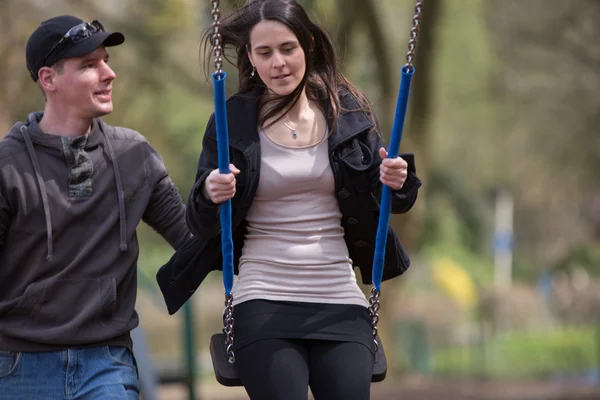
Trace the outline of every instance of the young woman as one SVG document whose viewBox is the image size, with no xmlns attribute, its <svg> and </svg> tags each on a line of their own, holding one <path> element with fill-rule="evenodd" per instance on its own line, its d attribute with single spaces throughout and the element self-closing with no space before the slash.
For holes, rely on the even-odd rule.
<svg viewBox="0 0 600 400">
<path fill-rule="evenodd" d="M 239 91 L 227 101 L 231 157 L 230 174 L 220 174 L 217 168 L 217 149 L 214 117 L 210 119 L 205 133 L 196 180 L 187 208 L 188 225 L 195 236 L 192 246 L 197 247 L 194 267 L 165 274 L 161 284 L 170 310 L 176 309 L 189 297 L 209 271 L 220 269 L 218 204 L 232 198 L 232 222 L 237 280 L 233 290 L 235 327 L 234 349 L 237 369 L 251 399 L 307 400 L 309 385 L 316 399 L 368 400 L 375 352 L 367 300 L 358 285 L 353 266 L 359 266 L 364 283 L 370 283 L 379 207 L 378 197 L 383 183 L 393 189 L 392 213 L 407 212 L 415 202 L 420 184 L 411 154 L 389 160 L 386 155 L 375 118 L 367 100 L 340 72 L 329 35 L 309 19 L 304 9 L 295 0 L 262 0 L 250 2 L 220 23 L 223 45 L 236 49 L 239 74 Z M 399 276 L 408 268 L 409 260 L 394 232 L 390 228 L 387 242 L 384 280 Z"/>
</svg>

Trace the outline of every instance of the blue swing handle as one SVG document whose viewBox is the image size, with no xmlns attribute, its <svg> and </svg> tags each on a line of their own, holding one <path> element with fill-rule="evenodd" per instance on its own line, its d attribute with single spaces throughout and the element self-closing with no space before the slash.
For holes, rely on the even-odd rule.
<svg viewBox="0 0 600 400">
<path fill-rule="evenodd" d="M 222 70 L 221 74 L 213 73 L 215 116 L 218 152 L 218 166 L 220 173 L 229 174 L 229 151 L 226 107 L 225 86 L 226 73 Z M 391 208 L 391 202 L 392 190 L 385 184 L 382 188 L 380 210 L 373 263 L 372 281 L 376 289 L 380 292 L 385 256 L 385 252 Z M 406 114 L 411 81 L 415 71 L 414 67 L 404 66 L 401 71 L 402 75 L 391 138 L 388 150 L 388 158 L 394 158 L 398 156 Z M 234 277 L 233 256 L 233 246 L 231 224 L 231 200 L 227 200 L 220 205 L 220 214 L 222 249 L 222 265 L 225 293 L 228 297 L 232 291 Z"/>
<path fill-rule="evenodd" d="M 214 95 L 215 117 L 217 139 L 218 155 L 218 169 L 221 174 L 227 174 L 230 172 L 229 165 L 230 155 L 229 155 L 228 132 L 225 85 L 226 75 L 225 71 L 221 71 L 220 73 L 216 72 L 212 74 L 214 86 Z M 231 219 L 232 215 L 231 200 L 229 199 L 219 205 L 220 211 L 221 239 L 222 243 L 222 260 L 223 280 L 226 296 L 230 295 L 232 290 L 234 277 L 233 254 L 233 247 Z"/>
<path fill-rule="evenodd" d="M 385 254 L 391 208 L 392 189 L 388 185 L 383 185 L 381 196 L 379 221 L 377 230 L 372 275 L 372 281 L 375 288 L 380 291 L 381 282 L 383 277 Z M 409 93 L 412 77 L 415 71 L 414 67 L 406 65 L 400 70 L 402 74 L 391 137 L 388 152 L 388 158 L 395 158 L 398 156 L 408 104 Z"/>
</svg>

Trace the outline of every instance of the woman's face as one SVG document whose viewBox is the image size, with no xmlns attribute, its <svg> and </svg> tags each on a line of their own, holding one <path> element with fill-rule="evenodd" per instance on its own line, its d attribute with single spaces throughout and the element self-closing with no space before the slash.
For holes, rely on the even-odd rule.
<svg viewBox="0 0 600 400">
<path fill-rule="evenodd" d="M 248 55 L 259 76 L 270 91 L 282 96 L 288 95 L 296 89 L 304 77 L 306 70 L 305 54 L 295 34 L 285 24 L 271 20 L 263 20 L 254 26 L 250 33 L 250 50 Z"/>
</svg>

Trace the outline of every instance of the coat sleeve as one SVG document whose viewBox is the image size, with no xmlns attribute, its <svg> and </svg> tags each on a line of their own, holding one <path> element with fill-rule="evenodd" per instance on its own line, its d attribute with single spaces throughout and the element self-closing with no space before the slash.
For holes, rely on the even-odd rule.
<svg viewBox="0 0 600 400">
<path fill-rule="evenodd" d="M 185 205 L 183 202 L 178 190 L 170 178 L 163 160 L 156 150 L 148 143 L 146 149 L 147 155 L 146 159 L 149 183 L 151 192 L 150 200 L 142 217 L 143 221 L 149 225 L 167 241 L 174 249 L 178 249 L 185 241 L 189 234 L 185 219 Z"/>
<path fill-rule="evenodd" d="M 417 200 L 418 190 L 422 183 L 416 174 L 416 167 L 413 153 L 400 153 L 399 156 L 403 158 L 408 164 L 408 176 L 402 188 L 392 192 L 392 201 L 391 212 L 395 214 L 399 214 L 408 212 Z M 382 159 L 379 154 L 379 149 L 383 147 L 387 148 L 380 134 L 379 124 L 377 124 L 377 129 L 367 134 L 367 144 L 371 152 L 374 168 L 370 169 L 370 175 L 371 189 L 374 195 L 379 199 L 381 198 L 381 192 L 382 186 L 379 169 Z"/>
<path fill-rule="evenodd" d="M 190 230 L 194 235 L 202 238 L 209 239 L 217 235 L 220 231 L 219 206 L 209 199 L 205 199 L 202 195 L 202 188 L 207 177 L 213 170 L 218 168 L 218 154 L 216 136 L 216 128 L 213 114 L 209 119 L 202 143 L 202 150 L 199 159 L 195 182 L 191 190 L 187 205 L 186 217 L 188 226 Z"/>
</svg>

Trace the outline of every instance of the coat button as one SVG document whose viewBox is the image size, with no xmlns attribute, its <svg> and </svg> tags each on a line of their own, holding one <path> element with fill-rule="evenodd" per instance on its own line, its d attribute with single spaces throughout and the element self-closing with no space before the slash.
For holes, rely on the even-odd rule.
<svg viewBox="0 0 600 400">
<path fill-rule="evenodd" d="M 366 242 L 362 240 L 359 240 L 354 243 L 355 246 L 360 248 L 365 247 L 367 243 Z"/>
<path fill-rule="evenodd" d="M 348 218 L 347 222 L 349 222 L 347 223 L 351 225 L 355 225 L 359 222 L 358 221 L 356 218 L 352 217 L 349 217 L 351 218 Z"/>
<path fill-rule="evenodd" d="M 348 198 L 350 196 L 350 192 L 345 188 L 344 187 L 341 191 L 340 189 L 339 196 L 342 198 Z"/>
</svg>

